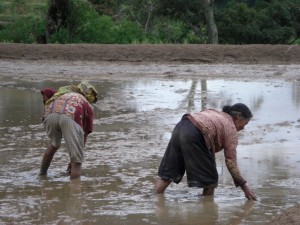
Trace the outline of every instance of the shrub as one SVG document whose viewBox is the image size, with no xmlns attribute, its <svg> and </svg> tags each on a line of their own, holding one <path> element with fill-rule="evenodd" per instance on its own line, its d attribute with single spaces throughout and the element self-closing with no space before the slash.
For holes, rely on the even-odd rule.
<svg viewBox="0 0 300 225">
<path fill-rule="evenodd" d="M 182 43 L 188 32 L 189 31 L 187 25 L 183 22 L 179 20 L 174 20 L 168 19 L 170 20 L 160 18 L 156 20 L 150 32 L 150 36 L 160 39 L 163 43 Z"/>
<path fill-rule="evenodd" d="M 142 35 L 142 31 L 140 27 L 134 23 L 126 20 L 125 21 L 119 22 L 115 22 L 115 23 L 112 29 L 112 39 L 113 43 L 126 44 L 128 44 L 141 40 Z"/>
<path fill-rule="evenodd" d="M 248 5 L 243 3 L 234 5 L 230 8 L 228 8 L 224 11 L 217 11 L 216 15 L 218 28 L 219 28 L 219 39 L 220 43 L 237 44 L 285 44 L 289 43 L 291 39 L 297 35 L 297 30 L 296 28 L 298 23 L 291 12 L 290 7 L 286 4 L 280 1 L 274 0 L 269 2 L 263 1 L 259 1 L 255 7 L 248 7 Z"/>
<path fill-rule="evenodd" d="M 26 14 L 29 10 L 29 6 L 28 1 L 24 0 L 12 0 L 10 4 L 10 9 L 12 13 L 13 14 L 22 15 Z"/>
<path fill-rule="evenodd" d="M 4 6 L 2 0 L 0 0 L 0 13 L 3 13 L 5 11 Z"/>
<path fill-rule="evenodd" d="M 30 16 L 28 17 L 19 17 L 15 22 L 8 25 L 3 28 L 4 29 L 0 31 L 0 41 L 5 42 L 26 43 L 33 43 L 37 42 L 37 38 L 44 34 L 45 21 L 41 19 L 33 17 L 34 16 Z"/>
<path fill-rule="evenodd" d="M 121 22 L 114 22 L 111 17 L 103 15 L 101 17 L 94 9 L 90 3 L 84 1 L 78 0 L 71 0 L 71 12 L 69 17 L 67 18 L 65 26 L 58 31 L 52 35 L 49 41 L 52 43 L 58 42 L 59 43 L 102 43 L 106 44 L 113 43 L 127 44 L 137 40 L 141 33 L 139 27 L 133 23 L 125 20 Z"/>
</svg>

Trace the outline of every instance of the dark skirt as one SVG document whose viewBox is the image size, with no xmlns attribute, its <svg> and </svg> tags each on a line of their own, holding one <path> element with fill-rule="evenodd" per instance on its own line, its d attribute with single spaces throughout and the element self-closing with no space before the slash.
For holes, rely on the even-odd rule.
<svg viewBox="0 0 300 225">
<path fill-rule="evenodd" d="M 172 181 L 178 184 L 182 179 L 186 171 L 188 186 L 191 187 L 205 188 L 208 187 L 216 187 L 218 184 L 218 173 L 216 167 L 215 157 L 214 153 L 207 148 L 203 135 L 199 129 L 195 127 L 189 119 L 183 118 L 175 127 L 161 163 L 158 172 L 158 176 L 166 180 Z"/>
</svg>

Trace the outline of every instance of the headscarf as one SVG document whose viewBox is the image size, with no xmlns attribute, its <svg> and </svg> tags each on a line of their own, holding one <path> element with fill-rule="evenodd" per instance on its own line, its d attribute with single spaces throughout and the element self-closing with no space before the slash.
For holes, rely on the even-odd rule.
<svg viewBox="0 0 300 225">
<path fill-rule="evenodd" d="M 78 93 L 82 95 L 86 98 L 89 103 L 96 103 L 97 101 L 97 97 L 98 93 L 94 87 L 86 81 L 82 81 L 81 83 L 76 86 L 77 85 L 72 85 L 61 87 L 58 90 L 46 103 L 46 105 L 48 105 L 56 99 L 62 95 L 68 93 L 72 92 L 74 93 Z"/>
<path fill-rule="evenodd" d="M 43 88 L 41 91 L 41 93 L 42 95 L 47 97 L 49 100 L 57 91 L 55 89 L 51 88 Z"/>
<path fill-rule="evenodd" d="M 86 81 L 82 81 L 77 87 L 78 87 L 82 95 L 91 103 L 96 103 L 98 99 L 97 98 L 98 93 L 96 89 L 90 84 Z"/>
</svg>

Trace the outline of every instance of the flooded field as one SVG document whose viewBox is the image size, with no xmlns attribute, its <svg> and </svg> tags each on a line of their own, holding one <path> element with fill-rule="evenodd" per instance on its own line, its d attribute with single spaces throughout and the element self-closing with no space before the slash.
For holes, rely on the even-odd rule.
<svg viewBox="0 0 300 225">
<path fill-rule="evenodd" d="M 165 225 L 172 224 L 203 224 L 207 225 L 226 224 L 266 224 L 284 210 L 298 203 L 300 192 L 300 154 L 299 150 L 300 142 L 300 81 L 295 80 L 287 81 L 280 80 L 258 81 L 185 78 L 177 78 L 167 76 L 159 79 L 153 78 L 122 79 L 118 80 L 99 79 L 91 81 L 100 92 L 100 100 L 94 105 L 95 115 L 95 130 L 88 138 L 83 166 L 83 174 L 80 180 L 70 182 L 66 170 L 69 158 L 63 144 L 55 156 L 46 178 L 42 178 L 38 176 L 42 156 L 48 142 L 41 121 L 43 109 L 41 96 L 39 90 L 44 87 L 52 87 L 56 88 L 72 83 L 67 81 L 32 81 L 17 80 L 7 77 L 1 79 L 0 90 L 0 138 L 1 142 L 0 195 L 0 224 L 126 224 L 130 225 L 157 224 Z M 185 180 L 178 185 L 172 184 L 163 195 L 153 195 L 153 188 L 158 166 L 165 150 L 173 128 L 183 114 L 207 108 L 221 109 L 223 105 L 242 102 L 248 105 L 254 114 L 254 118 L 240 134 L 238 153 L 238 163 L 242 174 L 258 197 L 257 201 L 248 201 L 239 188 L 235 188 L 231 177 L 225 165 L 223 152 L 217 154 L 217 164 L 220 177 L 214 198 L 201 196 L 202 190 L 188 188 Z"/>
</svg>

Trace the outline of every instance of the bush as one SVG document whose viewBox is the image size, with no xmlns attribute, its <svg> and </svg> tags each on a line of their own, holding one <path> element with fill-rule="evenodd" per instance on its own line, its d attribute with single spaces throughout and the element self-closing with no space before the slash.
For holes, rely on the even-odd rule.
<svg viewBox="0 0 300 225">
<path fill-rule="evenodd" d="M 27 43 L 36 43 L 38 38 L 44 34 L 45 21 L 41 19 L 32 17 L 24 17 L 26 18 L 19 17 L 15 22 L 4 27 L 0 32 L 0 41 L 3 42 Z"/>
<path fill-rule="evenodd" d="M 237 4 L 232 7 L 228 9 L 222 14 L 219 12 L 216 13 L 216 17 L 217 25 L 219 29 L 219 43 L 237 44 L 241 44 L 255 41 L 255 34 L 259 33 L 259 29 L 255 23 L 254 18 L 256 13 L 254 9 L 248 7 L 246 3 L 240 3 L 242 4 Z"/>
<path fill-rule="evenodd" d="M 189 44 L 205 44 L 209 43 L 209 38 L 207 34 L 205 26 L 202 26 L 202 28 L 201 35 L 196 35 L 195 32 L 190 30 L 187 34 L 185 40 L 184 38 L 184 43 Z"/>
<path fill-rule="evenodd" d="M 187 34 L 188 34 L 189 30 L 186 24 L 180 20 L 168 19 L 158 18 L 155 22 L 151 30 L 149 31 L 149 35 L 146 35 L 151 39 L 158 39 L 162 41 L 164 43 L 182 43 Z"/>
<path fill-rule="evenodd" d="M 2 13 L 6 10 L 4 10 L 4 6 L 2 0 L 0 0 L 0 13 Z"/>
<path fill-rule="evenodd" d="M 292 13 L 290 5 L 277 0 L 270 0 L 270 2 L 264 1 L 259 1 L 257 5 L 253 8 L 248 7 L 248 5 L 243 3 L 234 5 L 230 8 L 223 11 L 217 11 L 216 16 L 217 25 L 219 29 L 219 39 L 220 43 L 231 44 L 288 44 L 292 38 L 297 37 L 297 27 L 299 27 L 299 22 Z"/>
<path fill-rule="evenodd" d="M 114 22 L 111 17 L 102 15 L 101 17 L 88 2 L 77 0 L 71 0 L 71 15 L 67 18 L 65 26 L 58 31 L 52 35 L 49 41 L 52 43 L 102 43 L 106 44 L 113 43 L 127 44 L 131 43 L 139 38 L 141 32 L 138 26 L 131 22 L 127 21 L 118 22 Z"/>
<path fill-rule="evenodd" d="M 12 13 L 13 14 L 22 15 L 26 14 L 29 10 L 29 6 L 28 1 L 24 0 L 12 0 L 10 4 L 10 9 Z"/>
<path fill-rule="evenodd" d="M 58 31 L 52 35 L 49 41 L 52 43 L 80 43 L 110 43 L 110 31 L 112 26 L 112 22 L 110 18 L 105 16 L 100 16 L 102 17 L 97 16 L 97 17 L 90 20 L 86 20 L 85 23 L 80 23 L 75 26 L 71 27 L 66 27 L 62 28 Z"/>
<path fill-rule="evenodd" d="M 130 44 L 137 41 L 140 41 L 142 37 L 142 29 L 137 25 L 129 21 L 125 21 L 127 20 L 124 21 L 115 23 L 112 29 L 112 38 L 113 43 L 126 44 Z"/>
<path fill-rule="evenodd" d="M 281 3 L 276 1 L 275 1 L 265 6 L 267 7 L 260 9 L 257 13 L 256 20 L 255 20 L 258 25 L 260 29 L 262 34 L 260 39 L 262 43 L 283 44 L 287 44 L 291 38 L 297 34 L 294 28 L 291 24 L 293 17 L 287 5 Z"/>
</svg>

